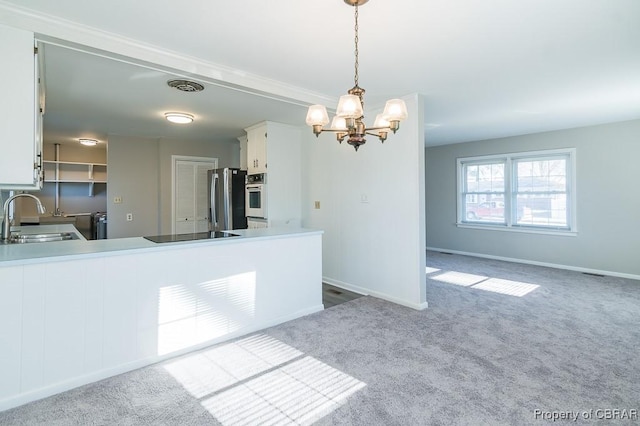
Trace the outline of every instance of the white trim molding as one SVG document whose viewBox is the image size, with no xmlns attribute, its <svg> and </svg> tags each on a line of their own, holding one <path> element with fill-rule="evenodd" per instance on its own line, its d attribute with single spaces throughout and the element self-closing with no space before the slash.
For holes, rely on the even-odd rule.
<svg viewBox="0 0 640 426">
<path fill-rule="evenodd" d="M 426 251 L 442 252 L 488 259 L 496 260 L 547 267 L 572 271 L 616 277 L 636 280 L 640 280 L 640 275 L 624 273 L 613 271 L 601 270 L 570 265 L 558 264 L 547 262 L 543 262 L 532 260 L 499 256 L 480 253 L 470 252 L 433 247 L 427 247 Z"/>
<path fill-rule="evenodd" d="M 428 302 L 420 303 L 418 304 L 391 296 L 385 293 L 378 292 L 351 284 L 347 283 L 324 276 L 323 277 L 323 282 L 334 286 L 366 296 L 371 296 L 404 306 L 417 310 L 424 310 L 428 308 Z"/>
</svg>

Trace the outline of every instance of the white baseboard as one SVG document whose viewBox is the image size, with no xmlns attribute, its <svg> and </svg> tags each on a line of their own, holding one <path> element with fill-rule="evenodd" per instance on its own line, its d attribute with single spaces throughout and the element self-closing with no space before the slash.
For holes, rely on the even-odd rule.
<svg viewBox="0 0 640 426">
<path fill-rule="evenodd" d="M 443 252 L 469 256 L 503 261 L 541 266 L 573 271 L 590 273 L 636 280 L 640 280 L 640 275 L 624 273 L 619 272 L 586 268 L 569 265 L 558 264 L 546 262 L 541 262 L 532 260 L 491 255 L 480 253 L 462 251 L 433 247 L 427 247 L 426 250 L 429 251 Z"/>
<path fill-rule="evenodd" d="M 426 302 L 418 304 L 401 299 L 399 299 L 384 293 L 378 292 L 365 288 L 323 276 L 323 282 L 347 290 L 363 295 L 368 295 L 388 301 L 417 310 L 423 310 L 428 308 L 428 303 Z"/>
</svg>

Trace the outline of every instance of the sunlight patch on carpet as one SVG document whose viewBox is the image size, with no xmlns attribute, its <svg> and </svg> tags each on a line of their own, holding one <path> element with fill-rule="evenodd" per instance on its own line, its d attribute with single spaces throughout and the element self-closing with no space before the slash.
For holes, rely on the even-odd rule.
<svg viewBox="0 0 640 426">
<path fill-rule="evenodd" d="M 455 271 L 444 271 L 441 273 L 427 278 L 449 284 L 450 284 L 508 295 L 513 296 L 522 297 L 539 288 L 539 285 L 504 279 L 484 276 Z"/>
<path fill-rule="evenodd" d="M 521 297 L 537 289 L 539 285 L 497 278 L 491 278 L 473 286 L 472 288 L 484 290 L 514 296 Z"/>
<path fill-rule="evenodd" d="M 483 276 L 470 274 L 461 272 L 453 271 L 446 271 L 436 276 L 430 278 L 432 279 L 450 284 L 453 284 L 467 287 L 480 282 L 487 279 L 489 277 Z"/>
<path fill-rule="evenodd" d="M 224 425 L 269 424 L 311 424 L 341 406 L 348 397 L 365 386 L 365 384 L 309 356 L 262 375 L 243 384 L 232 388 L 203 401 L 203 406 Z"/>
<path fill-rule="evenodd" d="M 294 348 L 266 335 L 254 335 L 237 341 L 207 349 L 166 364 L 164 368 L 192 395 L 198 399 L 208 395 L 269 370 L 291 360 L 300 357 L 304 354 Z"/>
<path fill-rule="evenodd" d="M 258 334 L 196 353 L 166 364 L 164 368 L 223 425 L 268 424 L 311 424 L 338 408 L 353 394 L 367 385 L 366 384 L 267 335 Z"/>
</svg>

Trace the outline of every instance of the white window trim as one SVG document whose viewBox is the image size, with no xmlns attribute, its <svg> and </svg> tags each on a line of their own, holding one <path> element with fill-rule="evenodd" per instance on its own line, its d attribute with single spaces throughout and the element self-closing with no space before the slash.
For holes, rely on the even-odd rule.
<svg viewBox="0 0 640 426">
<path fill-rule="evenodd" d="M 576 214 L 577 199 L 576 160 L 577 153 L 575 148 L 556 149 L 512 153 L 469 157 L 461 157 L 456 159 L 457 166 L 456 173 L 457 177 L 456 188 L 456 226 L 460 228 L 492 230 L 500 231 L 565 236 L 574 236 L 578 234 Z M 556 156 L 558 155 L 568 156 L 568 166 L 567 176 L 570 180 L 567 191 L 569 201 L 567 205 L 568 229 L 558 229 L 521 225 L 513 226 L 511 218 L 507 220 L 507 224 L 473 223 L 463 221 L 463 205 L 462 196 L 464 188 L 463 164 L 483 162 L 489 163 L 503 161 L 505 162 L 505 207 L 510 213 L 513 194 L 513 187 L 511 182 L 513 175 L 513 160 L 533 157 Z"/>
</svg>

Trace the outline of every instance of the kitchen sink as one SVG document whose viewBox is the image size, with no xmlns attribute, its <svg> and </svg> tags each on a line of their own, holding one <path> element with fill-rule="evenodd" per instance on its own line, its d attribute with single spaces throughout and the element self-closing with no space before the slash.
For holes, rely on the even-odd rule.
<svg viewBox="0 0 640 426">
<path fill-rule="evenodd" d="M 76 233 L 70 232 L 57 232 L 53 233 L 22 234 L 18 233 L 11 236 L 10 243 L 15 243 L 19 244 L 26 243 L 49 242 L 55 241 L 74 240 L 80 239 L 79 238 Z"/>
</svg>

